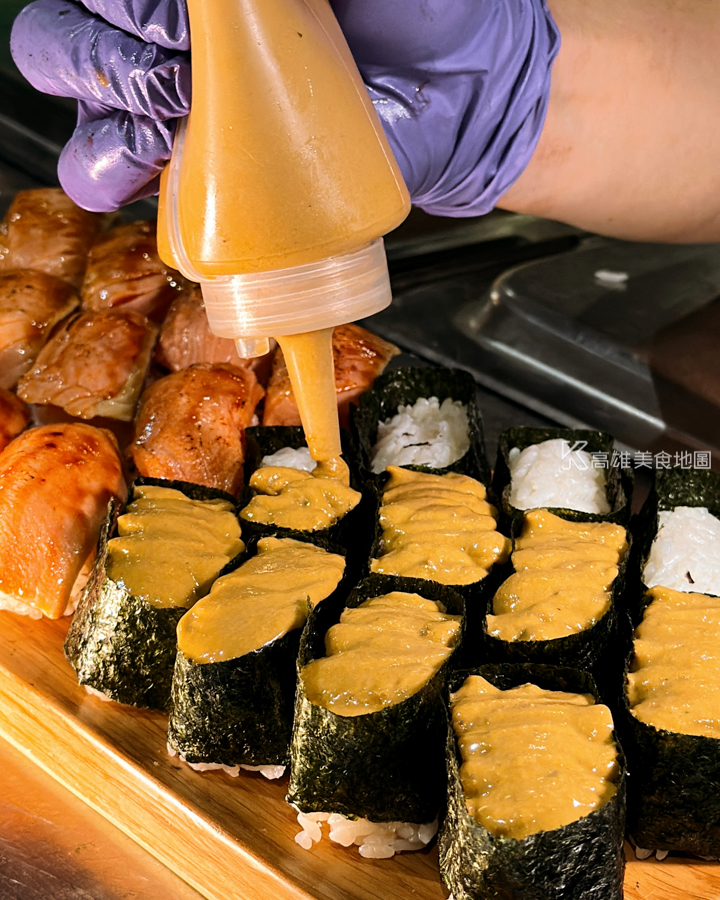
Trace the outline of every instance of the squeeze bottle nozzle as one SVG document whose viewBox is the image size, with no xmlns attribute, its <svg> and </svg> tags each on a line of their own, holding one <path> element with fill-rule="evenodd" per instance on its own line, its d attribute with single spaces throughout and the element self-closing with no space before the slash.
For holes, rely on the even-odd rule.
<svg viewBox="0 0 720 900">
<path fill-rule="evenodd" d="M 382 235 L 398 225 L 409 212 L 409 196 L 374 109 L 327 0 L 188 0 L 192 47 L 193 98 L 190 115 L 178 128 L 171 161 L 162 176 L 157 240 L 161 257 L 201 286 L 212 331 L 235 340 L 242 357 L 267 352 L 269 338 L 325 329 L 373 314 L 389 305 L 391 296 Z"/>
</svg>

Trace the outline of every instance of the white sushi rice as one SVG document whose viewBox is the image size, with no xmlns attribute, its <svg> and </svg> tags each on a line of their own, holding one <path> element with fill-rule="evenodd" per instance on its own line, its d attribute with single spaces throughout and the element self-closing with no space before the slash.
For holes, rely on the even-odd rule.
<svg viewBox="0 0 720 900">
<path fill-rule="evenodd" d="M 710 513 L 706 507 L 677 507 L 673 510 L 659 512 L 659 528 L 643 572 L 643 580 L 648 587 L 659 586 L 682 592 L 693 592 L 720 596 L 720 520 Z"/>
<path fill-rule="evenodd" d="M 529 446 L 521 451 L 516 447 L 511 449 L 509 455 L 509 466 L 511 475 L 510 504 L 520 510 L 551 507 L 571 509 L 588 513 L 603 514 L 610 512 L 606 491 L 606 470 L 593 465 L 593 455 L 586 451 L 572 449 L 565 439 L 553 439 Z"/>
<path fill-rule="evenodd" d="M 423 465 L 435 468 L 444 468 L 461 458 L 468 452 L 470 445 L 469 424 L 466 405 L 448 398 L 440 404 L 438 397 L 419 398 L 413 405 L 400 406 L 396 415 L 378 424 L 378 433 L 372 456 L 371 466 L 373 473 L 381 473 L 389 466 Z"/>
<path fill-rule="evenodd" d="M 92 697 L 96 697 L 104 703 L 113 703 L 115 702 L 112 697 L 107 697 L 109 696 L 96 688 L 92 687 L 88 684 L 84 684 L 83 686 L 87 692 Z"/>
<path fill-rule="evenodd" d="M 303 447 L 296 449 L 289 447 L 285 447 L 273 454 L 268 455 L 262 458 L 261 467 L 270 466 L 278 466 L 287 467 L 308 472 L 312 472 L 315 468 L 317 464 L 310 455 L 310 451 L 307 447 Z"/>
<path fill-rule="evenodd" d="M 283 776 L 286 770 L 286 766 L 269 765 L 253 766 L 248 765 L 230 766 L 222 764 L 210 763 L 190 763 L 184 758 L 182 754 L 178 754 L 176 750 L 167 744 L 167 751 L 169 756 L 173 757 L 178 756 L 178 758 L 196 772 L 203 773 L 217 771 L 222 771 L 232 777 L 238 777 L 240 769 L 249 771 L 258 772 L 269 780 L 274 780 Z"/>
<path fill-rule="evenodd" d="M 295 836 L 295 841 L 304 849 L 309 850 L 323 838 L 323 826 L 326 822 L 330 830 L 328 835 L 331 841 L 347 847 L 357 844 L 361 857 L 374 859 L 391 858 L 396 852 L 421 850 L 431 841 L 437 831 L 438 821 L 420 825 L 400 822 L 375 823 L 365 819 L 352 820 L 341 815 L 321 812 L 307 813 L 298 812 L 297 819 L 303 830 Z"/>
</svg>

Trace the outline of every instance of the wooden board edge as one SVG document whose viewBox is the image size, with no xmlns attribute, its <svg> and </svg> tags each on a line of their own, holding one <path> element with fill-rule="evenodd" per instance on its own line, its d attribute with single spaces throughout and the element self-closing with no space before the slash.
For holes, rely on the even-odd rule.
<svg viewBox="0 0 720 900">
<path fill-rule="evenodd" d="M 276 871 L 257 859 L 199 809 L 175 794 L 122 752 L 101 741 L 41 691 L 0 666 L 0 734 L 21 753 L 169 868 L 208 900 L 227 900 L 228 896 L 251 897 L 255 900 L 315 900 L 299 886 L 290 884 Z M 122 782 L 102 777 L 108 766 L 119 764 L 127 770 L 129 777 Z M 176 838 L 168 843 L 169 832 Z"/>
</svg>

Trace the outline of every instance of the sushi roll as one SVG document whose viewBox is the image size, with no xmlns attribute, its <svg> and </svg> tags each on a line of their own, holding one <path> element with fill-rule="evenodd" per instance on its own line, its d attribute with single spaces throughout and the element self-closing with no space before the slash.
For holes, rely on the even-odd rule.
<svg viewBox="0 0 720 900">
<path fill-rule="evenodd" d="M 354 451 L 346 434 L 342 435 L 343 451 L 341 469 L 336 472 L 326 471 L 312 459 L 301 426 L 253 427 L 247 430 L 248 452 L 246 475 L 248 485 L 240 500 L 240 514 L 246 534 L 257 538 L 272 535 L 313 540 L 334 544 L 350 554 L 349 567 L 353 571 L 367 559 L 370 537 L 366 523 L 367 511 L 356 475 Z"/>
<path fill-rule="evenodd" d="M 245 550 L 231 496 L 199 486 L 176 482 L 154 483 L 136 481 L 132 487 L 130 501 L 117 520 L 117 534 L 111 538 L 113 515 L 109 515 L 102 532 L 96 562 L 65 641 L 65 654 L 77 673 L 79 683 L 120 703 L 165 711 L 169 708 L 173 670 L 176 654 L 176 625 L 188 609 L 207 592 L 224 568 Z"/>
<path fill-rule="evenodd" d="M 569 521 L 542 508 L 525 512 L 521 532 L 515 536 L 512 558 L 514 572 L 500 585 L 493 598 L 484 626 L 486 648 L 489 659 L 495 662 L 531 662 L 587 669 L 593 673 L 603 696 L 619 678 L 625 657 L 618 653 L 617 616 L 623 587 L 629 537 L 625 528 L 614 523 Z"/>
<path fill-rule="evenodd" d="M 127 490 L 116 440 L 107 432 L 82 423 L 39 427 L 27 430 L 14 439 L 0 454 L 0 608 L 36 618 L 46 617 L 55 619 L 72 613 L 92 567 L 99 535 L 110 503 L 123 503 Z"/>
<path fill-rule="evenodd" d="M 568 668 L 521 666 L 484 666 L 469 672 L 455 673 L 451 679 L 447 741 L 447 809 L 438 837 L 440 870 L 443 881 L 456 900 L 494 900 L 501 898 L 552 898 L 556 900 L 619 900 L 623 897 L 625 798 L 625 768 L 622 752 L 615 738 L 611 710 L 599 703 L 591 676 Z"/>
<path fill-rule="evenodd" d="M 377 379 L 372 389 L 363 395 L 352 419 L 353 432 L 359 449 L 361 464 L 369 479 L 377 481 L 389 465 L 413 467 L 439 474 L 457 471 L 489 485 L 490 472 L 485 453 L 481 418 L 476 398 L 477 388 L 471 376 L 459 370 L 435 368 L 408 368 L 396 368 Z"/>
<path fill-rule="evenodd" d="M 720 582 L 717 562 L 720 558 L 720 476 L 709 470 L 658 470 L 654 487 L 639 517 L 638 528 L 635 601 L 632 607 L 635 630 L 625 676 L 623 741 L 633 773 L 628 802 L 628 831 L 640 848 L 665 851 L 674 850 L 720 857 L 720 808 L 714 788 L 720 781 L 720 639 Z"/>
<path fill-rule="evenodd" d="M 632 470 L 613 464 L 613 438 L 604 432 L 563 429 L 516 427 L 504 431 L 499 438 L 497 460 L 492 483 L 493 491 L 502 503 L 501 525 L 508 528 L 519 524 L 525 511 L 532 508 L 546 508 L 567 518 L 582 521 L 610 521 L 622 524 L 629 520 L 632 491 Z"/>
<path fill-rule="evenodd" d="M 256 555 L 215 582 L 209 594 L 183 615 L 178 624 L 178 649 L 173 682 L 168 747 L 190 765 L 204 769 L 221 767 L 237 775 L 238 767 L 259 769 L 269 777 L 278 777 L 288 763 L 296 683 L 296 662 L 301 632 L 310 609 L 336 592 L 345 571 L 344 557 L 307 542 L 284 538 L 263 538 L 258 542 Z"/>
<path fill-rule="evenodd" d="M 463 636 L 463 599 L 450 589 L 417 580 L 370 576 L 351 592 L 344 611 L 322 604 L 309 616 L 298 659 L 299 676 L 291 750 L 291 774 L 287 798 L 299 812 L 298 819 L 304 830 L 295 840 L 307 849 L 321 837 L 322 824 L 328 822 L 331 839 L 344 844 L 359 843 L 362 856 L 392 856 L 397 849 L 420 849 L 432 838 L 443 789 L 443 721 L 442 692 L 450 662 Z"/>
</svg>

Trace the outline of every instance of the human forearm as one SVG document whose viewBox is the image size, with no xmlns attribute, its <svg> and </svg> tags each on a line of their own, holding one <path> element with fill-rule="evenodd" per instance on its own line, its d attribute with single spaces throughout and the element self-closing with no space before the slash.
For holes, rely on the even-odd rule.
<svg viewBox="0 0 720 900">
<path fill-rule="evenodd" d="M 498 204 L 506 209 L 554 218 L 608 235 L 635 240 L 684 241 L 720 241 L 720 3 L 703 0 L 550 0 L 550 9 L 560 29 L 563 44 L 553 67 L 549 108 L 539 143 L 525 171 Z"/>
</svg>

